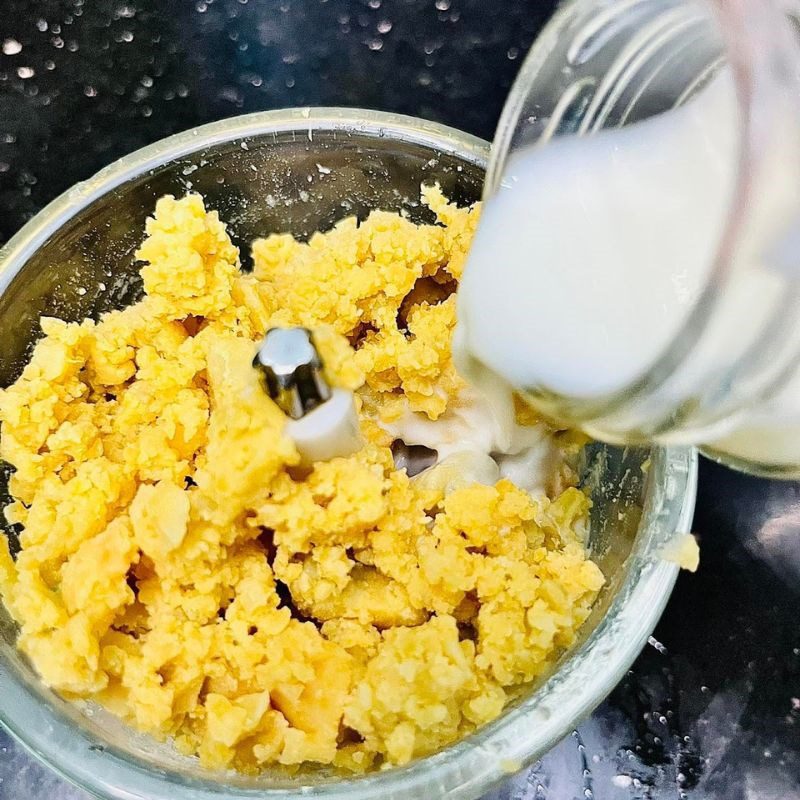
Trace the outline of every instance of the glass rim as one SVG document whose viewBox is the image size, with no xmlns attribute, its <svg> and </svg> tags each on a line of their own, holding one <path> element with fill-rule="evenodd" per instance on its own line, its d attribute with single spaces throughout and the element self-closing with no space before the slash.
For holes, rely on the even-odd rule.
<svg viewBox="0 0 800 800">
<path fill-rule="evenodd" d="M 391 769 L 309 785 L 272 788 L 261 783 L 244 786 L 201 777 L 189 779 L 166 766 L 154 771 L 144 760 L 108 746 L 90 746 L 89 737 L 47 699 L 39 682 L 19 677 L 5 659 L 0 659 L 0 719 L 9 732 L 43 763 L 69 781 L 94 794 L 112 800 L 253 800 L 257 797 L 286 800 L 299 794 L 344 800 L 385 797 L 400 799 L 429 795 L 473 798 L 535 759 L 559 741 L 581 719 L 590 713 L 618 683 L 646 642 L 666 604 L 679 571 L 677 565 L 660 559 L 661 550 L 675 533 L 688 533 L 693 515 L 697 480 L 697 454 L 692 448 L 653 448 L 651 479 L 628 571 L 601 621 L 583 643 L 566 654 L 553 673 L 526 698 L 475 733 L 434 754 Z M 298 131 L 312 138 L 315 131 L 341 130 L 426 145 L 486 168 L 489 143 L 447 126 L 403 115 L 357 109 L 304 108 L 254 113 L 205 125 L 167 138 L 124 157 L 58 197 L 26 224 L 0 251 L 0 296 L 33 252 L 74 215 L 94 201 L 133 178 L 210 146 L 279 132 Z"/>
</svg>

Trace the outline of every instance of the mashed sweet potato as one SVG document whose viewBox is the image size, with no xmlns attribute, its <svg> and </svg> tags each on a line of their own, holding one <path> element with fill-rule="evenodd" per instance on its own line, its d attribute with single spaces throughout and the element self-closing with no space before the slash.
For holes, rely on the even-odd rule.
<svg viewBox="0 0 800 800">
<path fill-rule="evenodd" d="M 379 421 L 411 410 L 435 421 L 464 387 L 450 356 L 456 286 L 479 210 L 455 208 L 433 187 L 422 193 L 439 223 L 418 226 L 398 214 L 375 211 L 361 224 L 351 218 L 303 243 L 281 234 L 253 243 L 254 272 L 244 275 L 224 225 L 198 195 L 160 199 L 139 251 L 145 296 L 131 307 L 76 324 L 43 318 L 43 336 L 19 380 L 0 394 L 1 456 L 14 467 L 7 518 L 21 527 L 21 549 L 14 559 L 0 536 L 0 592 L 20 627 L 19 644 L 48 684 L 66 697 L 95 700 L 140 729 L 198 756 L 207 767 L 257 771 L 269 765 L 331 764 L 353 771 L 406 762 L 450 743 L 500 714 L 514 688 L 544 673 L 573 640 L 604 580 L 581 543 L 589 502 L 576 487 L 534 498 L 507 480 L 445 488 L 446 481 L 413 480 L 393 463 L 391 438 Z M 331 384 L 356 391 L 366 446 L 354 455 L 302 469 L 282 413 L 264 393 L 251 365 L 255 344 L 270 326 L 296 324 L 314 329 Z"/>
</svg>

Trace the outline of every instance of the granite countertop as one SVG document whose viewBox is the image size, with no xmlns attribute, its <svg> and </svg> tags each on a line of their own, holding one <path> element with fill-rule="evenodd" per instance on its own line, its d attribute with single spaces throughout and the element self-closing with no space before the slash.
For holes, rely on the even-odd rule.
<svg viewBox="0 0 800 800">
<path fill-rule="evenodd" d="M 553 8 L 550 2 L 507 0 L 153 0 L 0 0 L 0 243 L 57 194 L 119 156 L 169 134 L 211 120 L 255 110 L 302 105 L 350 105 L 390 110 L 435 119 L 490 139 L 507 90 L 532 39 Z M 682 574 L 659 627 L 628 675 L 596 713 L 538 763 L 490 795 L 497 800 L 679 800 L 800 800 L 800 485 L 748 478 L 703 462 L 694 528 L 701 541 L 702 563 L 697 574 Z M 0 800 L 85 800 L 86 794 L 61 782 L 0 731 Z"/>
</svg>

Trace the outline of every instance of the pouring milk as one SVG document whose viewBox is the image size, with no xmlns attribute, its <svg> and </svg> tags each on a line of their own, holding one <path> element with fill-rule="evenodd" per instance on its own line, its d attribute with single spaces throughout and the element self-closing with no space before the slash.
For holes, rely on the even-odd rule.
<svg viewBox="0 0 800 800">
<path fill-rule="evenodd" d="M 563 136 L 513 154 L 505 167 L 503 184 L 486 203 L 458 294 L 459 322 L 455 341 L 456 359 L 463 365 L 469 361 L 521 389 L 534 387 L 584 401 L 624 390 L 647 373 L 683 328 L 708 283 L 734 198 L 739 167 L 740 132 L 731 121 L 737 115 L 734 82 L 727 67 L 684 106 L 623 128 L 604 130 L 589 137 Z M 727 453 L 767 463 L 800 463 L 800 373 L 772 398 L 714 431 Z M 739 257 L 753 259 L 788 236 L 798 191 L 789 168 L 782 174 L 780 152 L 770 156 L 770 195 L 738 246 Z M 739 333 L 749 325 L 764 325 L 787 287 L 781 278 L 744 276 L 735 290 L 741 296 L 731 304 L 727 329 Z M 693 380 L 714 369 L 726 345 L 725 325 L 705 353 L 694 353 Z M 687 434 L 686 443 L 706 444 Z"/>
</svg>

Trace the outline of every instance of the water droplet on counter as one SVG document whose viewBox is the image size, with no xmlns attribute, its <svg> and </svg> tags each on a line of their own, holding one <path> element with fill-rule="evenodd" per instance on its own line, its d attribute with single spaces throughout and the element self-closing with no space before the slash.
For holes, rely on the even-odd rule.
<svg viewBox="0 0 800 800">
<path fill-rule="evenodd" d="M 436 0 L 435 5 L 436 9 L 440 11 L 444 12 L 449 10 L 451 6 L 451 0 Z"/>
<path fill-rule="evenodd" d="M 515 47 L 510 47 L 507 52 L 507 58 L 510 60 L 516 60 L 519 55 L 519 49 Z"/>
<path fill-rule="evenodd" d="M 381 20 L 377 25 L 377 29 L 378 33 L 383 34 L 387 34 L 392 30 L 393 24 L 390 20 Z"/>
<path fill-rule="evenodd" d="M 244 98 L 241 92 L 237 87 L 227 86 L 221 89 L 218 93 L 218 98 L 235 104 L 240 104 L 243 102 Z"/>
<path fill-rule="evenodd" d="M 376 38 L 371 40 L 367 43 L 370 50 L 373 51 L 380 51 L 383 46 L 383 40 Z"/>
<path fill-rule="evenodd" d="M 96 88 L 92 86 L 84 86 L 84 92 L 85 96 L 90 97 L 96 97 L 98 93 Z"/>
<path fill-rule="evenodd" d="M 44 19 L 38 19 L 36 23 L 37 29 L 41 32 L 46 32 L 48 29 L 48 22 Z"/>
<path fill-rule="evenodd" d="M 369 0 L 368 4 L 369 8 L 375 10 L 380 8 L 382 3 L 381 0 Z"/>
<path fill-rule="evenodd" d="M 26 66 L 21 67 L 17 68 L 17 74 L 19 78 L 24 79 L 29 79 L 35 76 L 35 71 L 32 67 Z"/>
<path fill-rule="evenodd" d="M 22 48 L 22 44 L 18 40 L 11 38 L 3 40 L 2 49 L 3 55 L 15 55 L 21 52 Z"/>
</svg>

